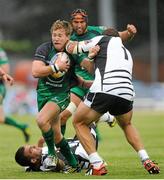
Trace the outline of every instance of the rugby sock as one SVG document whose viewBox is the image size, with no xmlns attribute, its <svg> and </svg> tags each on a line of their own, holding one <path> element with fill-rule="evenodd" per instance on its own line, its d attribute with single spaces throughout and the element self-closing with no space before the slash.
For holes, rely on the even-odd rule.
<svg viewBox="0 0 164 180">
<path fill-rule="evenodd" d="M 93 152 L 95 153 L 91 153 L 89 156 L 89 160 L 92 165 L 96 168 L 100 168 L 99 167 L 103 162 L 102 158 L 101 158 L 97 152 Z"/>
<path fill-rule="evenodd" d="M 13 126 L 19 129 L 24 130 L 27 126 L 28 125 L 19 123 L 13 119 L 8 117 L 5 117 L 5 121 L 4 122 L 5 124 Z"/>
<path fill-rule="evenodd" d="M 52 129 L 51 129 L 47 132 L 43 132 L 42 130 L 42 134 L 48 147 L 48 155 L 56 155 L 54 147 L 54 133 Z"/>
<path fill-rule="evenodd" d="M 147 150 L 141 149 L 143 150 L 139 150 L 138 153 L 139 156 L 142 162 L 143 162 L 148 159 L 149 159 L 149 157 L 146 151 Z"/>
<path fill-rule="evenodd" d="M 77 167 L 78 163 L 68 144 L 68 143 L 64 137 L 57 145 L 56 143 L 56 147 L 61 149 L 60 150 L 60 151 L 64 157 L 65 157 L 69 164 L 70 165 L 74 168 Z"/>
<path fill-rule="evenodd" d="M 65 135 L 66 127 L 66 125 L 61 125 L 61 132 L 63 136 Z"/>
</svg>

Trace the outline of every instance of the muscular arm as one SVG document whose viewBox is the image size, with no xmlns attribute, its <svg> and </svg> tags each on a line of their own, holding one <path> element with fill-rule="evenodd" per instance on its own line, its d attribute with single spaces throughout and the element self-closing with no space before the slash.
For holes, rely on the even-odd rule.
<svg viewBox="0 0 164 180">
<path fill-rule="evenodd" d="M 137 30 L 135 26 L 131 24 L 129 24 L 128 23 L 127 28 L 125 31 L 119 32 L 119 35 L 124 43 L 126 41 L 128 40 L 131 40 L 135 35 L 137 32 Z"/>
<path fill-rule="evenodd" d="M 79 41 L 81 42 L 75 41 L 69 41 L 66 46 L 66 51 L 71 54 L 79 54 L 85 52 L 89 52 L 90 49 L 96 46 L 103 36 L 102 34 L 102 36 L 98 36 L 93 38 L 88 41 Z"/>
<path fill-rule="evenodd" d="M 81 66 L 85 68 L 88 72 L 92 74 L 94 71 L 94 64 L 91 60 L 90 62 L 86 57 L 80 64 Z"/>
<path fill-rule="evenodd" d="M 34 60 L 32 64 L 32 73 L 33 77 L 37 78 L 42 77 L 48 76 L 49 75 L 53 73 L 51 66 L 46 66 L 44 62 L 38 60 Z"/>
</svg>

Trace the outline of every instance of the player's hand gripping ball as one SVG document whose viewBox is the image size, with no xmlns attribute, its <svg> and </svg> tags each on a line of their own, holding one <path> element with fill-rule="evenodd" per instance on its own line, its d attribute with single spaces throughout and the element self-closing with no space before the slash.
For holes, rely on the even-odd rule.
<svg viewBox="0 0 164 180">
<path fill-rule="evenodd" d="M 68 55 L 64 52 L 59 52 L 57 53 L 52 57 L 50 61 L 50 65 L 56 65 L 54 64 L 58 65 L 60 62 L 58 61 L 64 61 L 62 62 L 70 63 L 70 60 Z M 53 73 L 51 76 L 55 78 L 60 78 L 67 72 L 65 71 L 60 71 L 60 69 L 57 73 Z"/>
</svg>

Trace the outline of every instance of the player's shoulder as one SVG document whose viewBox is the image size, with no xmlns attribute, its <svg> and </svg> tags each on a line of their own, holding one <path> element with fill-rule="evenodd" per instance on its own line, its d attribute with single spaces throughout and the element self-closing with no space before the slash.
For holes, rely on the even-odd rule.
<svg viewBox="0 0 164 180">
<path fill-rule="evenodd" d="M 35 55 L 36 54 L 48 55 L 48 54 L 51 50 L 53 46 L 51 42 L 45 42 L 41 44 L 37 47 Z"/>
<path fill-rule="evenodd" d="M 104 26 L 87 26 L 87 31 L 96 31 L 100 33 L 101 33 L 107 28 Z"/>
<path fill-rule="evenodd" d="M 48 49 L 52 47 L 52 44 L 49 40 L 48 42 L 45 42 L 41 44 L 36 48 L 38 49 Z"/>
<path fill-rule="evenodd" d="M 0 47 L 0 54 L 2 55 L 6 55 L 6 53 L 4 49 Z"/>
<path fill-rule="evenodd" d="M 5 51 L 3 48 L 0 48 L 0 62 L 1 60 L 0 64 L 4 64 L 8 63 L 8 59 L 9 60 Z"/>
</svg>

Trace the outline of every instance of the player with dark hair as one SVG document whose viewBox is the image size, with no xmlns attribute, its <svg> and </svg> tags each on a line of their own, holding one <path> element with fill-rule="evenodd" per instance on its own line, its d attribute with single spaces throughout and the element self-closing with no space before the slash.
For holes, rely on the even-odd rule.
<svg viewBox="0 0 164 180">
<path fill-rule="evenodd" d="M 102 34 L 105 30 L 110 29 L 104 26 L 89 26 L 88 23 L 88 16 L 87 12 L 83 9 L 76 9 L 71 13 L 70 18 L 70 20 L 73 28 L 73 32 L 71 36 L 71 40 L 75 41 L 79 41 L 88 40 L 92 38 Z M 89 89 L 76 86 L 71 89 L 71 101 L 67 108 L 61 114 L 61 121 L 63 135 L 65 133 L 66 123 L 68 119 L 76 110 L 78 106 L 88 92 L 88 90 Z M 94 77 L 93 72 L 89 71 L 84 68 L 85 64 L 84 60 L 80 65 L 76 65 L 76 74 L 87 80 L 89 80 L 93 81 Z M 134 25 L 128 24 L 127 26 L 127 30 L 118 33 L 123 41 L 126 41 L 133 38 L 137 31 Z M 113 128 L 116 122 L 115 118 L 107 112 L 108 113 L 106 113 L 100 117 L 100 121 L 102 122 L 106 122 Z M 87 53 L 83 54 L 80 54 L 78 58 L 82 60 L 85 59 L 92 61 L 92 60 L 88 58 Z"/>
<path fill-rule="evenodd" d="M 15 154 L 15 161 L 20 165 L 26 167 L 25 170 L 28 171 L 44 171 L 67 172 L 68 164 L 67 160 L 66 160 L 62 154 L 61 155 L 60 148 L 58 151 L 56 148 L 56 153 L 58 157 L 59 160 L 57 164 L 57 167 L 54 169 L 45 168 L 44 163 L 44 161 L 48 154 L 48 150 L 46 146 L 44 148 L 43 146 L 44 140 L 42 137 L 38 142 L 38 144 L 36 145 L 27 145 L 19 147 Z M 78 160 L 80 168 L 83 169 L 88 169 L 90 164 L 89 163 L 88 156 L 84 149 L 80 143 L 76 136 L 73 138 L 71 138 L 67 139 L 68 143 L 72 150 Z M 96 150 L 98 147 L 98 141 L 95 130 L 95 126 L 93 123 L 90 127 L 90 131 L 94 139 L 96 147 Z"/>
<path fill-rule="evenodd" d="M 77 54 L 84 52 L 89 52 L 88 57 L 93 59 L 94 55 L 91 48 L 95 46 L 100 47 L 100 51 L 96 55 L 94 61 L 95 67 L 95 79 L 84 101 L 80 103 L 76 112 L 74 115 L 73 123 L 76 131 L 77 136 L 89 156 L 89 160 L 91 164 L 90 170 L 88 170 L 87 175 L 103 175 L 107 174 L 106 166 L 102 159 L 98 153 L 94 146 L 94 142 L 93 138 L 90 133 L 89 128 L 89 124 L 95 122 L 100 116 L 108 111 L 111 114 L 115 116 L 119 125 L 122 129 L 128 142 L 134 149 L 137 152 L 144 167 L 150 174 L 157 174 L 160 172 L 160 168 L 152 161 L 150 159 L 139 136 L 138 132 L 132 123 L 133 104 L 135 93 L 132 81 L 132 75 L 133 61 L 130 52 L 125 48 L 119 35 L 116 30 L 110 31 L 104 33 L 110 33 L 110 36 L 104 35 L 98 36 L 94 38 L 89 41 L 73 42 L 68 43 L 66 50 L 70 53 Z"/>
<path fill-rule="evenodd" d="M 7 56 L 5 52 L 1 47 L 0 49 L 0 67 L 1 67 L 4 75 L 0 77 L 0 123 L 3 124 L 4 124 L 16 127 L 17 129 L 21 130 L 24 136 L 25 140 L 25 142 L 28 142 L 30 137 L 29 133 L 28 132 L 28 125 L 26 124 L 17 122 L 17 121 L 10 117 L 6 116 L 5 116 L 3 108 L 3 100 L 5 97 L 6 93 L 5 80 L 4 78 L 6 78 L 6 82 L 7 80 L 11 80 L 11 77 L 5 73 L 8 73 L 9 71 L 9 61 Z"/>
</svg>

